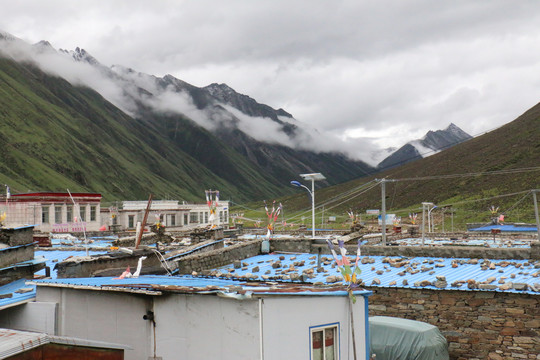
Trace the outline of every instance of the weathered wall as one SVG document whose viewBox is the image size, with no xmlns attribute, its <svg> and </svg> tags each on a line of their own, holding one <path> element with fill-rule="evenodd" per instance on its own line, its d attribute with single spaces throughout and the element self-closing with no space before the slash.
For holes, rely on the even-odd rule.
<svg viewBox="0 0 540 360">
<path fill-rule="evenodd" d="M 217 268 L 232 263 L 236 260 L 239 260 L 258 255 L 260 254 L 261 246 L 261 240 L 253 240 L 253 241 L 245 242 L 226 247 L 221 249 L 185 256 L 175 260 L 172 263 L 172 267 L 179 270 L 177 271 L 181 274 L 190 274 L 193 272 L 200 272 L 204 270 Z"/>
<path fill-rule="evenodd" d="M 0 268 L 8 267 L 17 263 L 26 261 L 34 259 L 34 245 L 29 245 L 27 246 L 23 246 L 11 248 L 1 249 L 0 252 Z"/>
<path fill-rule="evenodd" d="M 55 266 L 58 278 L 91 277 L 100 271 L 108 269 L 119 269 L 118 276 L 129 266 L 132 273 L 136 271 L 138 261 L 141 256 L 147 256 L 143 263 L 143 268 L 156 267 L 160 266 L 160 260 L 154 252 L 150 250 L 137 249 L 132 255 L 127 254 L 123 254 L 103 256 L 79 257 L 66 260 L 56 264 Z"/>
<path fill-rule="evenodd" d="M 33 243 L 33 229 L 32 225 L 27 227 L 19 228 L 15 229 L 11 228 L 6 228 L 0 229 L 0 242 L 8 245 L 9 246 L 17 246 L 22 245 L 29 244 Z"/>
<path fill-rule="evenodd" d="M 494 360 L 511 359 L 540 359 L 540 296 L 536 295 L 477 291 L 449 291 L 418 289 L 369 288 L 373 293 L 369 300 L 369 315 L 392 316 L 427 322 L 438 327 L 448 340 L 451 359 L 490 359 Z"/>
</svg>

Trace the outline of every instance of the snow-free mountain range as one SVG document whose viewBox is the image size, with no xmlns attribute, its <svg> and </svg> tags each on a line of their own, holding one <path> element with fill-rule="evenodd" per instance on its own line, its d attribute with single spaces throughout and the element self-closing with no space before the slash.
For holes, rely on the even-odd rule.
<svg viewBox="0 0 540 360">
<path fill-rule="evenodd" d="M 173 196 L 188 200 L 196 198 L 207 188 L 221 188 L 228 197 L 240 200 L 258 199 L 292 192 L 288 184 L 302 173 L 321 172 L 327 176 L 326 184 L 336 184 L 374 173 L 379 169 L 372 161 L 356 161 L 329 145 L 335 142 L 282 109 L 274 109 L 236 91 L 225 84 L 212 84 L 205 87 L 196 87 L 172 76 L 156 77 L 117 65 L 109 67 L 103 65 L 83 49 L 57 50 L 45 41 L 30 45 L 10 34 L 0 33 L 1 82 L 4 98 L 0 119 L 3 124 L 1 136 L 8 150 L 2 160 L 4 183 L 13 182 L 15 190 L 60 190 L 67 184 L 89 191 L 104 192 L 107 198 L 144 198 L 150 191 L 159 196 Z M 428 133 L 422 140 L 410 142 L 379 163 L 379 168 L 393 166 L 427 155 L 425 148 L 437 152 L 471 137 L 452 124 L 446 129 Z M 115 186 L 107 191 L 103 190 L 102 180 L 88 162 L 81 159 L 66 160 L 75 154 L 78 149 L 80 155 L 108 163 L 115 175 Z M 40 177 L 10 175 L 13 171 L 13 163 L 38 161 L 54 174 L 57 182 Z M 32 128 L 46 128 L 43 138 L 26 134 Z M 137 177 L 151 178 L 143 169 L 151 172 L 159 180 L 137 182 Z M 73 129 L 97 126 L 99 130 L 87 133 Z M 121 159 L 110 160 L 111 152 L 118 152 Z M 45 145 L 56 144 L 49 154 Z M 72 117 L 67 124 L 64 113 Z M 36 152 L 35 145 L 44 147 Z"/>
</svg>

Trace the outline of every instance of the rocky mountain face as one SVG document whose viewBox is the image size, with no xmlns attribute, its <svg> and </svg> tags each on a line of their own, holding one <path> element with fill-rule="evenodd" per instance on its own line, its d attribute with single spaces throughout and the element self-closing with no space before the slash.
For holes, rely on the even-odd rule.
<svg viewBox="0 0 540 360">
<path fill-rule="evenodd" d="M 48 113 L 49 122 L 54 123 L 56 114 L 52 109 L 59 106 L 65 114 L 77 114 L 77 116 L 62 115 L 58 120 L 58 130 L 66 126 L 65 120 L 71 118 L 75 121 L 67 126 L 86 129 L 89 125 L 75 124 L 82 117 L 85 122 L 100 124 L 99 133 L 107 136 L 107 145 L 97 137 L 75 137 L 84 130 L 64 132 L 65 143 L 85 144 L 85 151 L 99 157 L 110 157 L 111 152 L 91 147 L 97 145 L 115 148 L 113 153 L 128 157 L 114 165 L 119 192 L 109 188 L 106 197 L 135 198 L 149 191 L 142 185 L 132 182 L 129 187 L 122 184 L 122 176 L 127 180 L 140 177 L 148 179 L 159 172 L 159 185 L 162 192 L 169 186 L 175 189 L 181 186 L 178 192 L 183 198 L 190 199 L 203 188 L 218 188 L 226 190 L 222 193 L 243 201 L 283 195 L 294 191 L 289 185 L 289 181 L 297 178 L 299 173 L 320 172 L 327 175 L 327 184 L 341 183 L 372 172 L 373 168 L 363 162 L 351 160 L 339 153 L 323 153 L 308 150 L 297 145 L 310 140 L 311 135 L 293 116 L 282 109 L 274 109 L 234 90 L 225 84 L 214 84 L 204 87 L 197 87 L 170 75 L 160 78 L 117 65 L 110 67 L 105 66 L 83 49 L 57 51 L 46 41 L 31 46 L 33 52 L 22 63 L 14 64 L 20 59 L 7 56 L 2 64 L 6 67 L 5 76 L 10 82 L 24 84 L 27 93 L 37 92 L 26 97 L 39 104 L 40 113 Z M 79 173 L 79 179 L 65 179 L 64 182 L 75 181 L 83 190 L 102 191 L 99 186 L 108 187 L 101 178 L 97 179 L 74 160 L 65 168 L 53 170 L 62 172 L 62 179 L 72 173 Z M 60 64 L 70 61 L 71 77 L 62 78 L 61 65 L 53 68 L 53 55 L 58 55 Z M 42 179 L 30 179 L 33 188 L 44 190 L 55 190 L 54 185 Z M 63 148 L 58 142 L 53 154 L 39 153 L 40 157 L 51 158 L 52 163 L 59 164 L 53 159 L 64 151 L 69 152 L 69 146 Z M 48 57 L 47 67 L 41 68 L 38 55 L 46 52 Z M 12 161 L 32 162 L 33 153 L 19 153 L 22 159 Z M 21 117 L 20 122 L 37 129 L 40 125 L 32 124 L 31 117 Z M 6 98 L 6 106 L 16 105 L 17 99 L 15 92 L 11 100 Z M 137 174 L 130 174 L 127 165 L 136 164 Z M 29 188 L 26 180 L 16 177 L 21 187 Z M 21 41 L 4 35 L 3 41 Z M 169 185 L 179 181 L 179 171 L 182 175 L 182 184 Z M 149 160 L 159 154 L 159 162 Z M 74 75 L 78 65 L 83 71 Z M 130 148 L 136 143 L 140 152 Z M 116 141 L 113 134 L 122 134 Z M 36 78 L 40 79 L 39 84 L 31 80 Z M 44 138 L 39 141 L 54 143 Z M 55 97 L 48 96 L 53 89 Z M 35 121 L 41 121 L 37 112 Z M 8 121 L 17 121 L 15 116 Z"/>
<path fill-rule="evenodd" d="M 468 140 L 472 138 L 472 137 L 454 124 L 452 122 L 445 130 L 430 131 L 421 139 L 411 141 L 395 151 L 378 164 L 378 169 L 382 170 L 405 164 L 405 163 L 432 155 L 441 151 Z"/>
</svg>

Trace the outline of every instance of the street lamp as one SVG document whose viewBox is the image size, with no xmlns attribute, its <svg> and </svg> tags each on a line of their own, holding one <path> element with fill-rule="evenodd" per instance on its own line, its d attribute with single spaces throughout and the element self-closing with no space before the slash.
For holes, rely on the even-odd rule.
<svg viewBox="0 0 540 360">
<path fill-rule="evenodd" d="M 433 217 L 430 218 L 430 215 L 432 211 L 438 207 L 435 205 L 430 209 L 428 211 L 428 227 L 430 230 L 430 232 L 434 232 L 434 221 Z"/>
<path fill-rule="evenodd" d="M 299 174 L 305 180 L 311 180 L 312 184 L 311 190 L 306 186 L 297 181 L 290 181 L 291 185 L 298 187 L 301 187 L 307 190 L 310 195 L 311 199 L 312 207 L 312 238 L 315 238 L 315 195 L 314 182 L 320 180 L 325 180 L 326 178 L 320 173 L 312 173 L 308 174 Z"/>
<path fill-rule="evenodd" d="M 428 210 L 428 231 L 430 231 L 430 214 L 432 209 L 436 208 L 436 207 L 433 203 L 429 202 L 422 202 L 422 245 L 424 245 L 425 239 L 425 213 L 426 207 Z M 430 205 L 434 207 L 430 210 Z"/>
</svg>

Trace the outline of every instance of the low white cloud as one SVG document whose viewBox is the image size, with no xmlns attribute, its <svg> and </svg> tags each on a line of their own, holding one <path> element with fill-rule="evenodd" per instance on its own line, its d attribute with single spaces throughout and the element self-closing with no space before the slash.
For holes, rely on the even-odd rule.
<svg viewBox="0 0 540 360">
<path fill-rule="evenodd" d="M 532 1 L 517 4 L 506 1 L 461 0 L 440 3 L 429 0 L 413 0 L 405 2 L 386 0 L 372 2 L 348 0 L 330 2 L 313 0 L 252 2 L 241 0 L 160 1 L 120 0 L 98 4 L 93 0 L 67 1 L 0 1 L 4 15 L 0 21 L 0 28 L 30 42 L 45 39 L 62 48 L 85 47 L 105 65 L 120 64 L 156 76 L 169 74 L 200 87 L 216 82 L 227 84 L 236 90 L 275 108 L 283 108 L 298 120 L 298 126 L 305 126 L 306 144 L 274 132 L 276 124 L 260 119 L 260 127 L 252 127 L 258 121 L 242 120 L 240 116 L 200 112 L 186 95 L 165 92 L 150 100 L 155 108 L 183 112 L 210 130 L 218 122 L 238 121 L 243 130 L 257 136 L 293 146 L 312 146 L 321 149 L 340 149 L 359 158 L 370 155 L 373 150 L 400 145 L 421 137 L 429 130 L 443 129 L 453 122 L 471 135 L 480 134 L 509 122 L 537 103 L 540 96 L 540 46 L 540 3 Z M 127 112 L 133 111 L 133 105 L 115 85 L 73 68 L 69 81 L 85 81 Z M 51 64 L 51 71 L 63 71 Z"/>
</svg>

